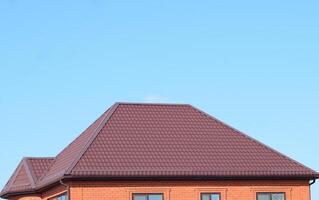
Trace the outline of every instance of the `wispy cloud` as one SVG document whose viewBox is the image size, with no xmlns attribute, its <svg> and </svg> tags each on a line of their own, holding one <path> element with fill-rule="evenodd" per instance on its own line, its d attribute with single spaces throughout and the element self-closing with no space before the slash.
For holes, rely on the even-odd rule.
<svg viewBox="0 0 319 200">
<path fill-rule="evenodd" d="M 167 97 L 155 94 L 149 94 L 144 97 L 144 102 L 149 103 L 166 103 L 168 102 L 168 98 Z"/>
</svg>

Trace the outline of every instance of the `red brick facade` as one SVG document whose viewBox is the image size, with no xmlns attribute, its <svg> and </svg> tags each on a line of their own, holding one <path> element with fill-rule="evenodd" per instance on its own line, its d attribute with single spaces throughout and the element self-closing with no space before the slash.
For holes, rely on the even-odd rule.
<svg viewBox="0 0 319 200">
<path fill-rule="evenodd" d="M 200 193 L 209 192 L 216 192 L 221 194 L 221 200 L 256 200 L 256 192 L 284 192 L 287 200 L 310 200 L 310 194 L 308 181 L 172 181 L 136 182 L 114 182 L 77 182 L 69 183 L 70 187 L 69 191 L 71 200 L 132 200 L 132 193 L 163 193 L 164 200 L 200 200 Z M 20 197 L 10 198 L 13 200 L 46 200 L 67 191 L 64 186 L 59 186 L 47 191 L 40 195 L 36 196 L 33 195 Z"/>
</svg>

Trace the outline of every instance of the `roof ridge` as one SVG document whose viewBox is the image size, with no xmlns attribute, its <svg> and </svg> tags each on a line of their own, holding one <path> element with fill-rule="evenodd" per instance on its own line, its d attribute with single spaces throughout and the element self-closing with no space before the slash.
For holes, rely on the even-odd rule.
<svg viewBox="0 0 319 200">
<path fill-rule="evenodd" d="M 83 133 L 87 130 L 97 121 L 98 121 L 99 118 L 98 118 L 95 120 L 84 130 L 74 139 L 65 147 L 54 157 L 49 157 L 52 158 L 53 158 L 53 160 L 49 167 L 47 168 L 46 172 L 41 175 L 41 177 L 39 177 L 38 182 L 39 183 L 45 178 L 47 174 L 54 165 L 58 156 L 63 153 L 64 150 L 66 149 L 78 139 L 82 134 Z M 100 116 L 102 116 L 110 110 L 108 109 Z"/>
<path fill-rule="evenodd" d="M 150 103 L 144 102 L 146 103 L 136 102 L 116 102 L 117 104 L 122 105 L 148 105 L 153 106 L 151 105 L 156 106 L 190 106 L 190 104 L 182 103 Z"/>
<path fill-rule="evenodd" d="M 36 183 L 34 171 L 33 167 L 31 166 L 28 160 L 28 158 L 24 157 L 22 161 L 24 163 L 27 176 L 31 179 L 32 183 L 31 184 L 33 189 L 36 185 Z"/>
<path fill-rule="evenodd" d="M 301 163 L 280 152 L 273 148 L 263 143 L 244 133 L 233 127 L 232 126 L 225 123 L 211 115 L 191 105 L 190 105 L 192 108 L 196 110 L 210 118 L 221 124 L 230 128 L 236 132 L 250 140 L 255 143 L 261 145 L 266 148 L 275 153 L 283 158 L 288 160 L 298 165 L 307 169 L 314 174 L 315 174 L 319 175 L 319 173 L 309 167 L 308 167 Z"/>
<path fill-rule="evenodd" d="M 71 164 L 66 170 L 64 173 L 65 175 L 69 175 L 72 171 L 73 169 L 85 153 L 98 135 L 101 130 L 105 125 L 111 117 L 117 108 L 118 108 L 119 104 L 120 103 L 116 103 L 110 107 L 107 112 L 110 112 L 105 114 L 107 115 L 104 118 L 97 127 L 94 131 L 93 135 L 91 136 L 87 142 L 78 155 L 78 156 Z"/>
</svg>

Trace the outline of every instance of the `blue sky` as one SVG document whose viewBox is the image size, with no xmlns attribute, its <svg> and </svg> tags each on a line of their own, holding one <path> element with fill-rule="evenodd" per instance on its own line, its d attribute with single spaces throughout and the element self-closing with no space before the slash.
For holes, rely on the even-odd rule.
<svg viewBox="0 0 319 200">
<path fill-rule="evenodd" d="M 74 1 L 42 1 L 2 0 L 0 4 L 0 132 L 2 141 L 0 155 L 0 186 L 3 186 L 23 156 L 53 156 L 70 142 L 108 107 L 116 101 L 189 103 L 195 105 L 240 130 L 314 169 L 319 171 L 318 145 L 319 103 L 319 1 L 313 1 L 167 1 L 104 1 L 100 0 Z M 319 199 L 319 183 L 312 187 L 313 199 Z"/>
</svg>

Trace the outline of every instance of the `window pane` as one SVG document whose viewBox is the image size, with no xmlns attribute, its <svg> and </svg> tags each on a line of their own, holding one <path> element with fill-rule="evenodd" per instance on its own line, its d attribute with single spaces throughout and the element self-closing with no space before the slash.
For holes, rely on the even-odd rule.
<svg viewBox="0 0 319 200">
<path fill-rule="evenodd" d="M 210 200 L 210 195 L 208 194 L 201 194 L 201 200 Z"/>
<path fill-rule="evenodd" d="M 158 194 L 151 194 L 150 193 L 149 198 L 148 200 L 163 200 L 162 195 Z"/>
<path fill-rule="evenodd" d="M 272 194 L 272 200 L 284 200 L 284 194 L 280 193 L 276 194 Z"/>
<path fill-rule="evenodd" d="M 220 195 L 218 194 L 211 194 L 211 200 L 220 200 Z"/>
<path fill-rule="evenodd" d="M 270 198 L 270 194 L 258 194 L 257 196 L 257 200 L 272 200 Z"/>
<path fill-rule="evenodd" d="M 133 194 L 133 200 L 147 200 L 146 195 L 141 195 Z"/>
<path fill-rule="evenodd" d="M 61 195 L 63 196 L 60 196 L 56 199 L 59 200 L 66 200 L 66 195 Z"/>
</svg>

